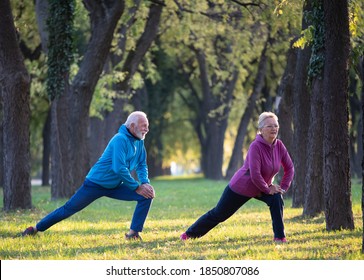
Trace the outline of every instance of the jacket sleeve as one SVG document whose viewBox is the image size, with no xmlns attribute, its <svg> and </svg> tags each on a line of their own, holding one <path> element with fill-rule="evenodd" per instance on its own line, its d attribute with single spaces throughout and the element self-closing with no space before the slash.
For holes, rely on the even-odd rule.
<svg viewBox="0 0 364 280">
<path fill-rule="evenodd" d="M 125 185 L 132 190 L 134 190 L 138 188 L 139 184 L 132 176 L 128 167 L 126 160 L 128 156 L 128 147 L 126 142 L 124 139 L 120 139 L 117 144 L 117 147 L 114 147 L 112 158 L 112 167 L 113 171 L 121 177 L 121 184 Z"/>
<path fill-rule="evenodd" d="M 264 193 L 269 194 L 269 188 L 261 173 L 262 165 L 262 160 L 259 149 L 256 145 L 251 145 L 248 154 L 249 152 L 249 167 L 251 179 L 254 184 L 258 189 Z"/>
<path fill-rule="evenodd" d="M 291 158 L 285 146 L 282 143 L 282 158 L 281 162 L 283 169 L 284 173 L 280 184 L 281 188 L 285 190 L 286 191 L 288 190 L 290 186 L 294 176 L 294 166 Z"/>
<path fill-rule="evenodd" d="M 137 164 L 136 172 L 139 180 L 142 184 L 146 183 L 150 183 L 150 181 L 148 177 L 148 167 L 146 161 L 147 161 L 147 157 L 146 150 L 143 143 L 141 148 L 141 152 L 138 165 Z"/>
</svg>

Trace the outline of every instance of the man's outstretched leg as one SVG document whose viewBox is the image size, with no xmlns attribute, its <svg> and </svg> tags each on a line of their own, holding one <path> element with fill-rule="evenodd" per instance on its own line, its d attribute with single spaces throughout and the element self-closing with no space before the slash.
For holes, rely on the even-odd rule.
<svg viewBox="0 0 364 280">
<path fill-rule="evenodd" d="M 55 224 L 65 219 L 78 212 L 87 206 L 95 200 L 100 197 L 104 195 L 105 189 L 93 183 L 86 179 L 83 184 L 73 196 L 62 206 L 50 213 L 37 223 L 36 227 L 28 227 L 22 234 L 22 236 L 30 236 L 34 235 L 39 231 L 43 232 Z"/>
</svg>

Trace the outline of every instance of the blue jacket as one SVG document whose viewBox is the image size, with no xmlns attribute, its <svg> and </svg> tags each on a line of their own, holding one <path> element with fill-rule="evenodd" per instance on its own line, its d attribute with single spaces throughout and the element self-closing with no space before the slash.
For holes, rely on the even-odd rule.
<svg viewBox="0 0 364 280">
<path fill-rule="evenodd" d="M 144 145 L 144 140 L 136 139 L 128 130 L 124 124 L 123 124 L 116 135 L 111 139 L 102 155 L 86 176 L 87 179 L 105 188 L 115 188 L 119 186 L 126 186 L 132 190 L 134 190 L 142 183 L 149 183 L 148 174 L 148 170 L 146 162 L 146 151 Z M 140 183 L 133 178 L 131 173 L 134 169 L 140 182 Z"/>
</svg>

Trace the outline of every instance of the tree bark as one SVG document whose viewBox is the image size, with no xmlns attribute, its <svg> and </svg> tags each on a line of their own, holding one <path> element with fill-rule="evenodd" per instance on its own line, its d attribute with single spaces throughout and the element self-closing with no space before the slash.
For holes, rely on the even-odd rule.
<svg viewBox="0 0 364 280">
<path fill-rule="evenodd" d="M 351 185 L 349 151 L 348 120 L 348 75 L 350 44 L 348 6 L 348 1 L 324 0 L 325 26 L 325 55 L 324 78 L 324 101 L 323 105 L 324 115 L 324 181 L 325 203 L 326 230 L 354 229 L 354 226 L 351 199 Z"/>
<path fill-rule="evenodd" d="M 293 120 L 293 97 L 294 93 L 293 84 L 297 60 L 297 50 L 293 48 L 290 48 L 287 55 L 287 64 L 278 90 L 278 94 L 281 98 L 279 104 L 278 103 L 277 115 L 279 119 L 279 123 L 280 127 L 279 134 L 280 139 L 283 141 L 288 151 L 291 153 L 294 149 L 293 144 L 293 132 L 292 128 Z"/>
<path fill-rule="evenodd" d="M 325 54 L 324 41 L 323 19 L 324 15 L 322 1 L 317 1 L 312 3 L 312 12 L 314 15 L 312 21 L 314 30 L 313 33 L 313 39 L 310 63 L 310 73 L 309 78 L 311 94 L 309 129 L 307 143 L 307 155 L 306 170 L 307 174 L 304 189 L 304 200 L 303 215 L 312 217 L 320 214 L 324 207 L 323 204 L 324 199 L 323 194 L 323 128 L 323 99 L 323 66 L 313 62 L 316 61 L 322 61 Z"/>
<path fill-rule="evenodd" d="M 101 119 L 97 117 L 91 117 L 90 120 L 90 131 L 89 142 L 89 146 L 90 152 L 89 150 L 90 158 L 90 166 L 94 165 L 99 158 L 106 147 L 107 143 L 110 139 L 106 139 L 105 134 L 104 127 L 105 129 L 104 120 Z"/>
<path fill-rule="evenodd" d="M 3 188 L 4 184 L 4 175 L 3 175 L 5 171 L 4 166 L 4 154 L 3 135 L 3 103 L 1 91 L 0 92 L 0 188 Z"/>
<path fill-rule="evenodd" d="M 29 131 L 30 109 L 29 105 L 30 97 L 30 77 L 25 67 L 22 55 L 17 40 L 15 27 L 9 0 L 0 1 L 0 82 L 0 91 L 3 101 L 3 134 L 4 156 L 4 211 L 14 210 L 18 208 L 26 209 L 32 207 L 31 198 L 30 169 L 30 135 Z"/>
<path fill-rule="evenodd" d="M 42 50 L 46 55 L 48 52 L 48 44 L 49 34 L 48 34 L 46 21 L 48 17 L 49 13 L 48 8 L 49 10 L 49 5 L 48 0 L 37 0 L 35 1 L 36 15 L 38 31 L 41 39 Z"/>
<path fill-rule="evenodd" d="M 309 124 L 309 135 L 307 143 L 307 161 L 304 200 L 303 215 L 312 217 L 321 213 L 324 209 L 323 173 L 323 128 L 324 130 L 323 121 L 323 102 L 322 98 L 323 94 L 323 80 L 318 78 L 313 81 L 311 99 L 311 116 Z"/>
<path fill-rule="evenodd" d="M 294 93 L 293 97 L 294 109 L 293 113 L 294 131 L 293 139 L 294 138 L 295 149 L 292 154 L 295 167 L 295 174 L 292 186 L 292 207 L 301 207 L 304 202 L 304 191 L 306 175 L 306 161 L 307 147 L 308 131 L 310 116 L 310 95 L 307 86 L 308 68 L 311 52 L 310 48 L 306 48 L 298 51 L 297 63 L 296 67 L 294 85 Z M 306 1 L 302 10 L 307 11 L 311 9 L 310 5 L 310 1 Z M 303 17 L 302 24 L 302 28 L 304 31 L 309 25 Z"/>
<path fill-rule="evenodd" d="M 362 196 L 361 200 L 362 214 L 362 226 L 363 230 L 362 235 L 362 253 L 364 253 L 364 156 L 363 154 L 362 163 L 362 177 L 361 175 L 362 181 Z M 361 114 L 362 134 L 362 150 L 364 150 L 364 87 L 362 87 L 361 90 Z M 361 84 L 364 85 L 364 57 L 361 57 L 360 60 L 359 67 L 359 71 L 361 80 Z"/>
<path fill-rule="evenodd" d="M 65 99 L 69 97 L 63 94 L 61 97 L 54 99 L 51 105 L 51 167 L 51 176 L 52 180 L 51 185 L 51 199 L 54 200 L 61 198 L 67 198 L 73 195 L 73 191 L 71 187 L 74 183 L 71 171 L 69 144 L 70 139 L 68 127 L 69 119 L 69 108 L 68 103 Z"/>
<path fill-rule="evenodd" d="M 294 151 L 293 138 L 293 97 L 294 93 L 293 84 L 295 76 L 295 72 L 297 61 L 297 54 L 298 52 L 296 48 L 291 47 L 288 51 L 287 56 L 287 62 L 285 70 L 278 89 L 278 94 L 277 98 L 279 98 L 277 109 L 277 116 L 279 120 L 280 129 L 279 130 L 279 138 L 282 140 L 290 154 Z M 279 182 L 283 175 L 283 170 L 281 169 L 276 178 Z M 292 188 L 290 188 L 286 195 L 292 197 Z"/>
<path fill-rule="evenodd" d="M 51 145 L 51 110 L 49 110 L 47 116 L 43 129 L 42 133 L 43 143 L 42 165 L 42 186 L 48 186 L 50 183 L 50 165 Z"/>
</svg>

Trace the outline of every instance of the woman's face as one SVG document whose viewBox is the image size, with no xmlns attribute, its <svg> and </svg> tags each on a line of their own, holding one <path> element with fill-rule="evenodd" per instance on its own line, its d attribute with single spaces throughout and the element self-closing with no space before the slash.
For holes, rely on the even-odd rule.
<svg viewBox="0 0 364 280">
<path fill-rule="evenodd" d="M 261 133 L 263 137 L 267 142 L 272 143 L 277 138 L 279 129 L 279 125 L 277 121 L 273 118 L 268 118 L 264 121 L 264 125 L 262 129 L 261 128 Z"/>
</svg>

